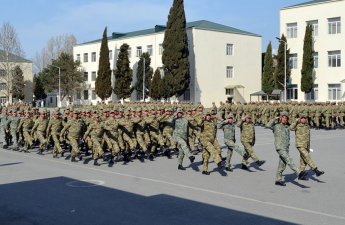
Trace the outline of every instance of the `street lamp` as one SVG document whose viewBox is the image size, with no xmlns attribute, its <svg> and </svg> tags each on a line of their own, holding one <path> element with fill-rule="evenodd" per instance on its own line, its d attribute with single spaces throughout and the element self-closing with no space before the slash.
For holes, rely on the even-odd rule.
<svg viewBox="0 0 345 225">
<path fill-rule="evenodd" d="M 284 51 L 285 49 L 284 54 L 285 52 L 284 57 L 285 55 L 284 59 L 285 57 L 284 64 L 284 102 L 288 101 L 287 100 L 287 92 L 286 83 L 287 67 L 286 63 L 287 59 L 287 54 L 286 56 L 287 48 L 287 42 L 278 37 L 275 38 L 280 42 L 283 42 L 284 44 Z"/>
<path fill-rule="evenodd" d="M 57 66 L 51 65 L 53 67 L 58 68 L 59 72 L 58 91 L 58 99 L 59 99 L 58 103 L 58 107 L 61 107 L 61 68 Z"/>
</svg>

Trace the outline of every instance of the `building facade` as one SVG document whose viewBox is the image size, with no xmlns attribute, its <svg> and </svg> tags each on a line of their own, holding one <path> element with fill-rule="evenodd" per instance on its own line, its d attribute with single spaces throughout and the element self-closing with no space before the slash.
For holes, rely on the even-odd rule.
<svg viewBox="0 0 345 225">
<path fill-rule="evenodd" d="M 34 97 L 33 94 L 33 79 L 32 62 L 19 56 L 11 54 L 6 54 L 6 52 L 0 50 L 0 105 L 7 105 L 12 97 L 12 95 L 8 88 L 8 84 L 12 78 L 11 74 L 7 75 L 14 70 L 16 66 L 19 66 L 23 73 L 24 79 L 24 97 L 23 101 L 28 103 L 32 102 Z M 13 101 L 18 101 L 17 99 L 13 99 Z"/>
<path fill-rule="evenodd" d="M 255 34 L 219 24 L 203 20 L 193 22 L 187 23 L 187 31 L 189 50 L 190 73 L 191 77 L 189 89 L 179 99 L 183 101 L 201 102 L 206 106 L 211 106 L 212 102 L 216 102 L 228 100 L 245 102 L 249 101 L 250 94 L 261 89 L 261 36 Z M 151 66 L 154 70 L 162 66 L 162 57 L 165 26 L 156 25 L 153 29 L 144 30 L 127 33 L 114 33 L 108 38 L 108 42 L 111 68 L 115 69 L 117 57 L 121 44 L 126 43 L 130 46 L 129 53 L 130 64 L 133 69 L 133 85 L 136 81 L 136 72 L 137 64 L 143 52 L 148 52 L 151 57 Z M 86 104 L 95 103 L 100 100 L 95 93 L 95 81 L 97 76 L 98 64 L 101 40 L 97 40 L 81 44 L 74 47 L 74 54 L 75 60 L 80 60 L 82 64 L 82 70 L 84 73 L 84 90 L 78 93 L 74 100 L 81 104 Z M 142 100 L 141 94 L 134 91 L 130 100 Z M 116 96 L 112 96 L 112 100 L 116 100 Z"/>
<path fill-rule="evenodd" d="M 313 0 L 305 3 L 287 7 L 280 10 L 280 33 L 285 35 L 287 39 L 287 47 L 290 51 L 289 65 L 291 69 L 291 83 L 287 89 L 287 99 L 293 101 L 314 101 L 321 102 L 330 101 L 335 102 L 344 100 L 345 88 L 345 67 L 342 63 L 342 56 L 345 52 L 345 32 L 340 28 L 345 18 L 345 0 Z M 306 94 L 301 91 L 301 73 L 303 58 L 303 46 L 305 31 L 308 24 L 313 27 L 314 53 L 314 88 L 310 93 Z"/>
</svg>

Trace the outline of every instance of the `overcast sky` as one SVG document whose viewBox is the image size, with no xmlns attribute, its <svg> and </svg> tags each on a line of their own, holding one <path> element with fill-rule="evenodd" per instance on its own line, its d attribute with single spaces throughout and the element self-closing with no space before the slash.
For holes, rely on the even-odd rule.
<svg viewBox="0 0 345 225">
<path fill-rule="evenodd" d="M 151 28 L 158 24 L 165 25 L 167 21 L 167 17 L 173 0 L 0 0 L 1 9 L 0 18 L 0 26 L 5 22 L 10 22 L 16 29 L 24 50 L 26 54 L 26 58 L 30 59 L 39 51 L 44 47 L 49 39 L 54 36 L 64 34 L 74 34 L 79 43 L 101 38 L 104 27 L 108 26 L 108 35 L 112 32 L 128 32 L 143 29 Z M 268 43 L 271 40 L 274 48 L 278 45 L 274 37 L 279 36 L 279 9 L 283 7 L 308 1 L 306 0 L 185 0 L 185 7 L 187 22 L 199 20 L 207 20 L 262 35 L 263 52 L 265 50 Z"/>
</svg>

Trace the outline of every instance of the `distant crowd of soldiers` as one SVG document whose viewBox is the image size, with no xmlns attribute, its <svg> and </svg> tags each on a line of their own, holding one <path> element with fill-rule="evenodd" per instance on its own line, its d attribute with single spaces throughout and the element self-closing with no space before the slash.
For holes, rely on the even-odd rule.
<svg viewBox="0 0 345 225">
<path fill-rule="evenodd" d="M 204 109 L 203 104 L 182 103 L 178 104 L 162 103 L 158 102 L 150 103 L 133 102 L 123 104 L 119 103 L 99 104 L 95 106 L 49 110 L 45 109 L 32 108 L 28 105 L 22 104 L 2 108 L 0 118 L 1 122 L 0 139 L 3 148 L 9 148 L 27 153 L 35 146 L 39 147 L 38 154 L 42 154 L 52 148 L 54 158 L 63 157 L 68 152 L 72 162 L 83 161 L 83 157 L 92 155 L 94 166 L 100 166 L 99 159 L 103 159 L 110 166 L 121 161 L 126 164 L 136 158 L 142 161 L 147 160 L 153 161 L 155 157 L 162 156 L 170 158 L 173 153 L 178 152 L 178 170 L 185 170 L 182 164 L 186 155 L 192 164 L 196 158 L 192 155 L 202 151 L 203 165 L 203 174 L 208 175 L 208 163 L 211 156 L 218 168 L 222 169 L 222 160 L 226 160 L 225 169 L 232 172 L 230 161 L 234 150 L 242 156 L 242 169 L 248 169 L 248 161 L 250 157 L 259 167 L 266 162 L 258 158 L 254 152 L 255 136 L 254 125 L 265 125 L 279 116 L 283 112 L 290 117 L 290 121 L 294 121 L 302 115 L 309 121 L 311 127 L 329 129 L 344 128 L 345 104 L 323 103 L 310 104 L 306 103 L 271 103 L 265 102 L 242 104 L 220 103 L 219 108 L 213 103 L 212 109 Z M 220 145 L 217 139 L 217 129 L 222 129 L 224 133 L 224 141 L 229 150 L 226 158 L 222 158 Z M 241 140 L 244 150 L 235 144 L 235 124 L 241 129 Z M 306 174 L 302 173 L 299 178 L 304 179 Z"/>
</svg>

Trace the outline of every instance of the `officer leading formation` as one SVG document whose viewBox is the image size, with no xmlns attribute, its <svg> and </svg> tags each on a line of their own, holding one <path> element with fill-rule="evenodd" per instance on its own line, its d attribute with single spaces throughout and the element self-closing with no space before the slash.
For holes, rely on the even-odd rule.
<svg viewBox="0 0 345 225">
<path fill-rule="evenodd" d="M 170 158 L 172 154 L 177 153 L 178 157 L 178 170 L 185 170 L 183 163 L 184 157 L 188 158 L 190 163 L 195 162 L 194 154 L 202 153 L 203 175 L 209 175 L 209 161 L 211 157 L 219 170 L 223 170 L 223 162 L 225 159 L 225 171 L 233 171 L 231 164 L 232 155 L 234 150 L 242 157 L 242 170 L 249 170 L 249 158 L 259 167 L 264 164 L 266 160 L 260 160 L 254 151 L 255 141 L 255 126 L 265 126 L 274 132 L 275 147 L 279 157 L 279 162 L 275 184 L 281 186 L 286 186 L 281 176 L 287 165 L 294 171 L 300 180 L 308 180 L 306 169 L 308 165 L 318 177 L 323 174 L 312 160 L 310 154 L 310 128 L 319 129 L 344 129 L 345 103 L 316 103 L 312 104 L 304 103 L 272 103 L 266 102 L 243 104 L 239 103 L 233 104 L 221 102 L 218 109 L 214 102 L 211 109 L 206 109 L 200 104 L 194 105 L 190 103 L 171 104 L 158 102 L 148 103 L 135 102 L 122 104 L 118 103 L 101 104 L 79 108 L 56 109 L 51 111 L 44 109 L 32 108 L 28 105 L 20 104 L 2 108 L 0 118 L 0 143 L 4 149 L 10 149 L 27 153 L 37 145 L 39 149 L 37 153 L 42 155 L 51 148 L 54 158 L 65 157 L 66 153 L 73 163 L 80 161 L 85 157 L 92 156 L 94 166 L 100 166 L 100 159 L 107 162 L 110 167 L 119 162 L 127 164 L 134 159 L 152 161 L 159 156 Z M 296 166 L 289 154 L 290 138 L 290 129 L 296 133 L 296 147 L 300 154 L 300 167 Z M 222 158 L 220 145 L 216 137 L 218 128 L 224 131 L 224 142 L 227 148 L 227 156 Z M 235 135 L 235 126 L 240 127 L 242 148 L 236 144 Z"/>
</svg>

